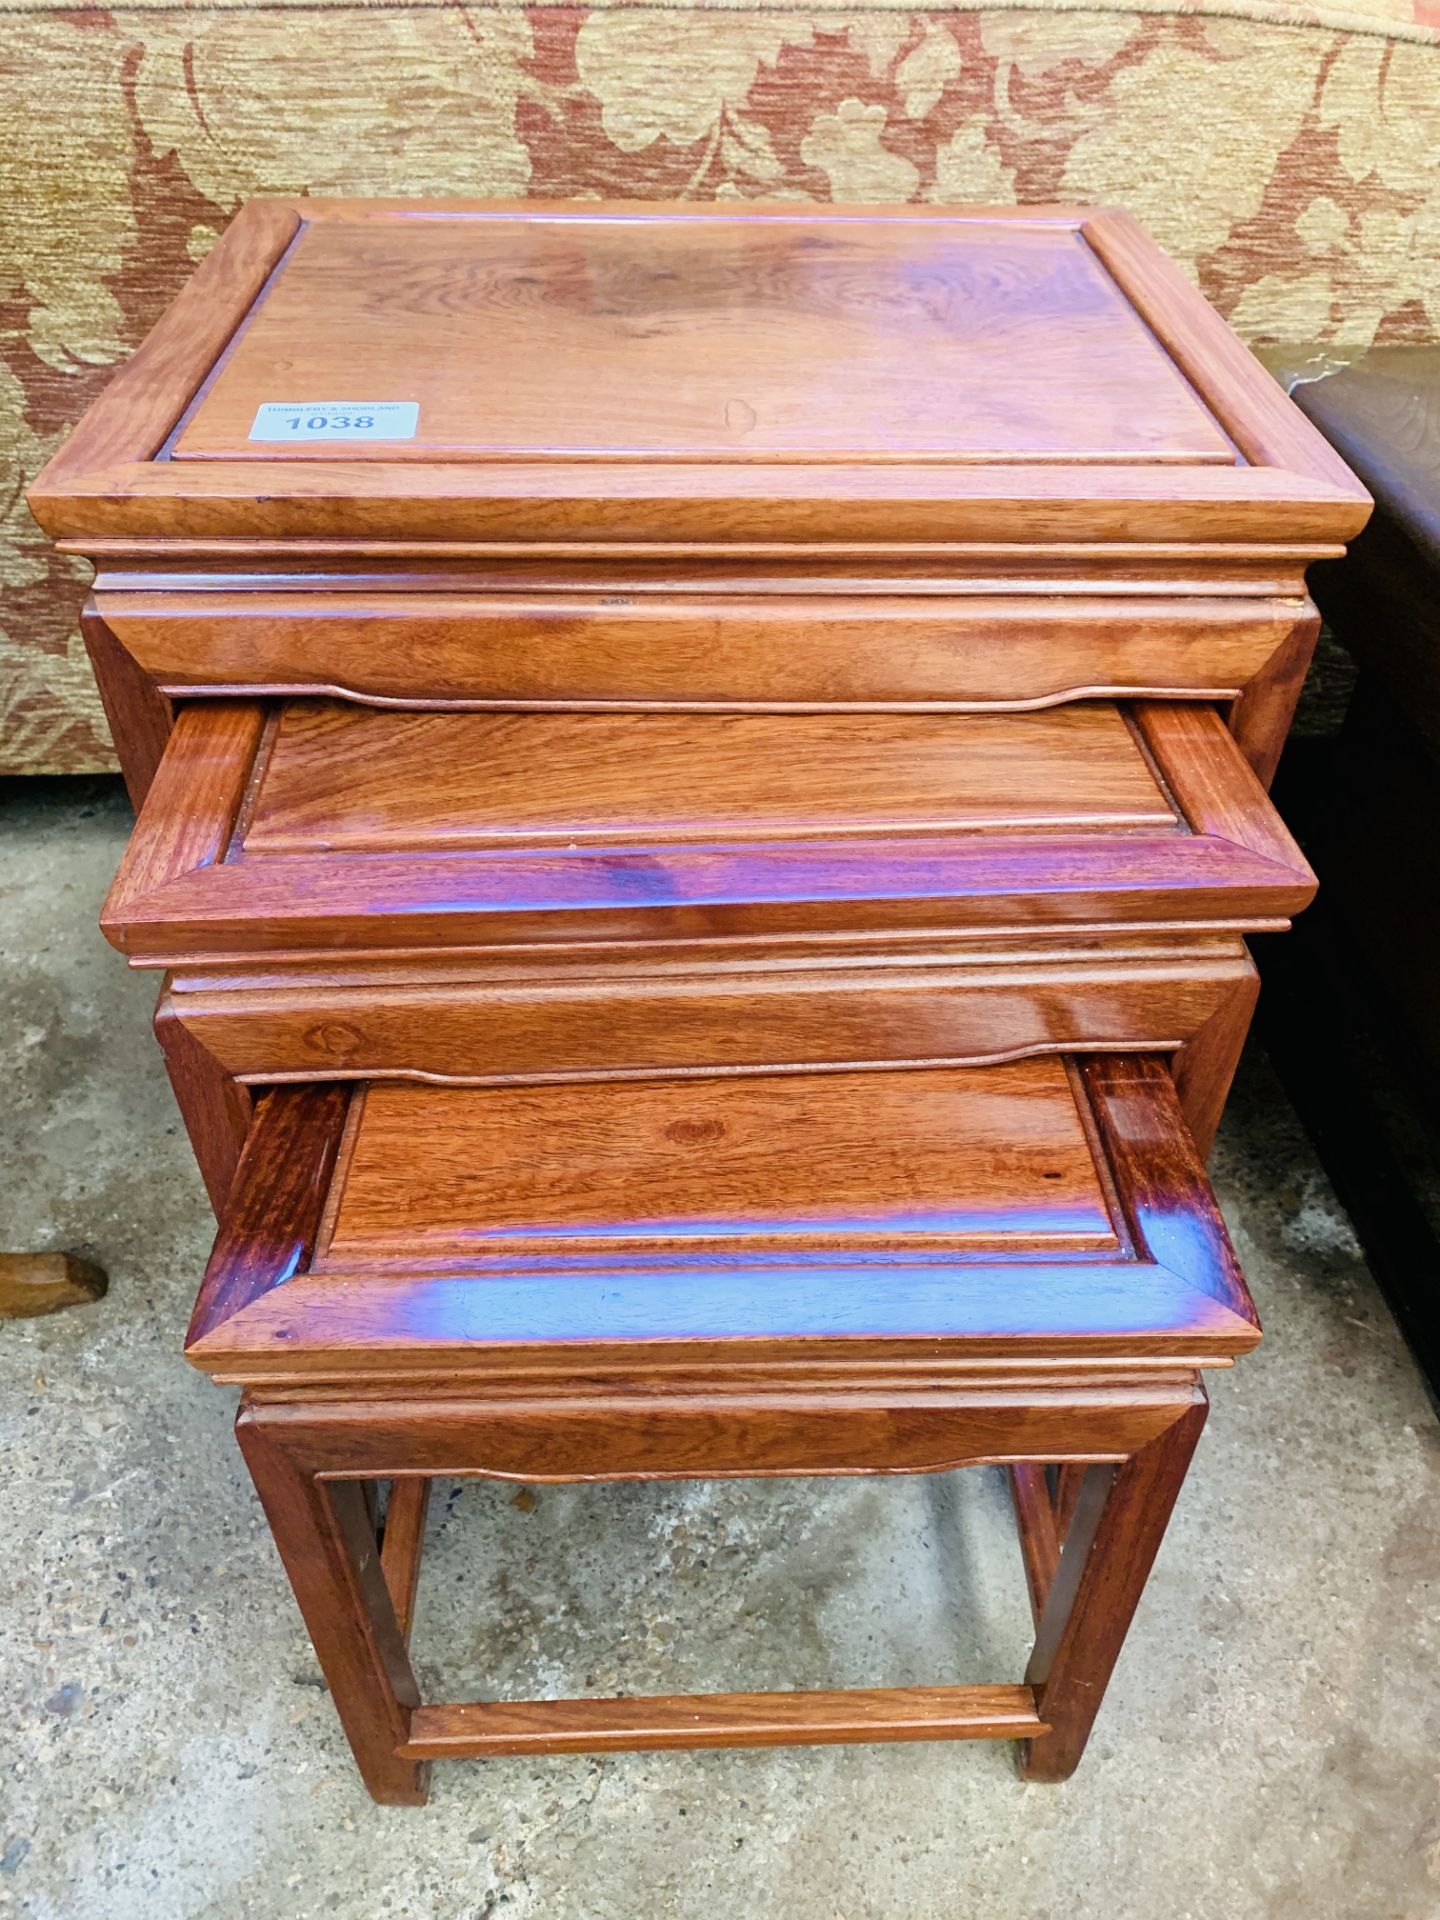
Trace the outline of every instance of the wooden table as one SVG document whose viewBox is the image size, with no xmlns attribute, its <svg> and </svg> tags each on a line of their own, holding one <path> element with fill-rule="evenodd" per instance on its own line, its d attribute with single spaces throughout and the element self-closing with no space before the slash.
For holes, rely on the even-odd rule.
<svg viewBox="0 0 1440 1920">
<path fill-rule="evenodd" d="M 1132 222 L 1112 212 L 255 201 L 31 491 L 41 522 L 98 569 L 85 629 L 140 819 L 103 922 L 116 946 L 163 977 L 157 1030 L 221 1225 L 188 1353 L 246 1389 L 240 1434 L 366 1779 L 379 1798 L 415 1800 L 429 1757 L 588 1747 L 985 1735 L 1022 1739 L 1033 1778 L 1074 1767 L 1204 1415 L 1200 1371 L 1252 1346 L 1259 1330 L 1201 1170 L 1255 998 L 1245 935 L 1284 927 L 1314 881 L 1266 795 L 1318 627 L 1304 573 L 1362 526 L 1369 501 L 1341 461 Z M 1000 1459 L 1011 1466 L 1039 1638 L 1023 1685 L 890 1694 L 422 1707 L 404 1656 L 429 1475 L 446 1471 L 544 1478 L 926 1470 Z M 382 1541 L 368 1487 L 394 1482 Z"/>
</svg>

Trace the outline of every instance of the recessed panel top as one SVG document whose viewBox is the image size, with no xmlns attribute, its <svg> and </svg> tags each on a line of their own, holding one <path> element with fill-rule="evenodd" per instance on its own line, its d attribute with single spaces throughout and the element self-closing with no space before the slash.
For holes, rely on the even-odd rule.
<svg viewBox="0 0 1440 1920">
<path fill-rule="evenodd" d="M 494 1247 L 560 1252 L 684 1244 L 755 1251 L 790 1246 L 917 1248 L 1114 1249 L 1117 1238 L 1064 1061 L 1047 1057 L 991 1068 L 514 1088 L 428 1087 L 380 1082 L 369 1088 L 349 1149 L 341 1196 L 318 1268 L 382 1259 L 441 1260 Z"/>
<path fill-rule="evenodd" d="M 696 1369 L 719 1361 L 762 1370 L 774 1395 L 823 1392 L 819 1366 L 848 1390 L 891 1362 L 912 1363 L 911 1397 L 939 1392 L 955 1363 L 1062 1365 L 1076 1358 L 1206 1364 L 1254 1346 L 1260 1332 L 1162 1060 L 1121 1055 L 1074 1063 L 1052 1057 L 983 1067 L 538 1087 L 438 1087 L 382 1081 L 355 1089 L 281 1086 L 260 1102 L 190 1329 L 189 1359 L 221 1377 L 271 1381 L 425 1372 L 439 1380 L 508 1372 L 510 1399 L 572 1387 L 578 1404 L 600 1405 L 607 1374 L 634 1387 L 648 1373 L 661 1402 L 695 1389 Z"/>
<path fill-rule="evenodd" d="M 415 214 L 379 220 L 322 220 L 306 225 L 257 298 L 214 379 L 182 422 L 169 450 L 176 460 L 511 461 L 701 461 L 1235 464 L 1236 449 L 1074 224 L 989 217 L 737 217 L 577 211 Z"/>
<path fill-rule="evenodd" d="M 329 701 L 287 702 L 280 713 L 236 854 L 261 855 L 396 850 L 422 854 L 460 848 L 662 846 L 854 837 L 888 844 L 898 836 L 1031 830 L 1114 835 L 1133 829 L 1183 830 L 1126 718 L 1112 702 L 1087 702 L 1017 714 L 755 714 L 398 712 Z"/>
</svg>

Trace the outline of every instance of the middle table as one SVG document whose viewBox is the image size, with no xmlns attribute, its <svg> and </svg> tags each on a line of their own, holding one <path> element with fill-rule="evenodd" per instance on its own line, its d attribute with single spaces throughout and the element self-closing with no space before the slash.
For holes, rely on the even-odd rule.
<svg viewBox="0 0 1440 1920">
<path fill-rule="evenodd" d="M 195 1041 L 225 1074 L 241 1082 L 388 1075 L 471 1082 L 994 1060 L 1079 1047 L 1182 1051 L 1178 1081 L 1194 1133 L 1208 1143 L 1255 990 L 1242 934 L 1281 925 L 1312 896 L 1314 880 L 1217 711 L 1203 704 L 1092 701 L 1012 714 L 405 712 L 307 700 L 198 702 L 182 710 L 105 913 L 106 932 L 138 965 L 169 970 L 159 1026 L 172 1045 Z"/>
</svg>

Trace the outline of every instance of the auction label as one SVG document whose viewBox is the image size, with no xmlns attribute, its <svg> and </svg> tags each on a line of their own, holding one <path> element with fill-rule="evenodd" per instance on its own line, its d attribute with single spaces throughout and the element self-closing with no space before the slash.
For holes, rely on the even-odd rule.
<svg viewBox="0 0 1440 1920">
<path fill-rule="evenodd" d="M 264 403 L 259 407 L 248 438 L 253 442 L 410 440 L 415 437 L 418 427 L 419 404 L 414 402 L 338 402 Z"/>
</svg>

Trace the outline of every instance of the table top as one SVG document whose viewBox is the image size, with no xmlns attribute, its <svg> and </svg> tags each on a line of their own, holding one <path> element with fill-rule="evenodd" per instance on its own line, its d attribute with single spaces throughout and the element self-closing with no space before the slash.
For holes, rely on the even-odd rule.
<svg viewBox="0 0 1440 1920">
<path fill-rule="evenodd" d="M 400 542 L 670 541 L 1254 538 L 1333 543 L 1364 521 L 1365 496 L 1337 458 L 1178 271 L 1125 216 L 1076 210 L 265 200 L 247 205 L 166 317 L 34 487 L 32 506 L 50 531 L 81 546 L 99 539 Z"/>
<path fill-rule="evenodd" d="M 1117 704 L 1095 701 L 1014 714 L 705 714 L 565 712 L 395 712 L 318 699 L 283 704 L 239 842 L 242 857 L 319 852 L 501 850 L 512 847 L 665 847 L 864 837 L 887 850 L 892 837 L 1044 828 L 1082 833 L 1180 827 L 1176 813 Z"/>
<path fill-rule="evenodd" d="M 395 1082 L 280 1088 L 263 1101 L 216 1242 L 186 1349 L 193 1362 L 225 1377 L 353 1377 L 371 1371 L 585 1370 L 613 1366 L 799 1363 L 913 1357 L 935 1366 L 984 1357 L 1225 1357 L 1256 1343 L 1255 1314 L 1160 1059 L 1099 1056 L 1082 1066 L 1051 1056 L 996 1066 L 502 1088 L 428 1086 Z"/>
<path fill-rule="evenodd" d="M 1309 900 L 1314 880 L 1213 707 L 1094 701 L 1014 714 L 757 714 L 406 712 L 315 699 L 281 703 L 198 701 L 182 710 L 103 915 L 106 934 L 142 965 L 178 965 L 183 955 L 581 945 L 592 941 L 852 939 L 968 930 L 1182 922 L 1250 928 L 1274 924 Z"/>
<path fill-rule="evenodd" d="M 788 218 L 599 216 L 577 209 L 521 216 L 309 225 L 302 231 L 172 445 L 175 459 L 390 461 L 562 460 L 1037 461 L 1235 463 L 1235 447 L 1075 229 L 1020 221 L 862 217 L 818 221 L 799 208 Z M 399 408 L 389 424 L 357 402 L 343 414 L 372 426 L 313 426 L 305 403 L 357 395 Z"/>
<path fill-rule="evenodd" d="M 955 1068 L 909 1073 L 749 1076 L 722 1083 L 671 1080 L 484 1088 L 375 1082 L 357 1121 L 319 1266 L 337 1271 L 388 1260 L 450 1264 L 483 1252 L 597 1256 L 618 1251 L 707 1250 L 752 1255 L 790 1246 L 892 1252 L 938 1244 L 951 1251 L 1032 1247 L 1114 1249 L 1119 1245 L 1063 1064 L 1052 1056 L 999 1070 Z"/>
</svg>

